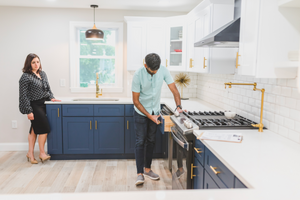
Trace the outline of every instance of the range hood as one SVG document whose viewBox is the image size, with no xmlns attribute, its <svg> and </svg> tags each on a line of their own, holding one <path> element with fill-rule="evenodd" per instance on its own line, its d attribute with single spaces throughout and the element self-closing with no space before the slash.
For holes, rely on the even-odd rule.
<svg viewBox="0 0 300 200">
<path fill-rule="evenodd" d="M 194 42 L 194 47 L 203 47 L 224 48 L 238 48 L 239 46 L 240 25 L 241 7 L 241 0 L 235 0 L 234 15 L 234 20 L 230 22 L 218 29 L 203 38 L 199 41 L 195 43 Z"/>
</svg>

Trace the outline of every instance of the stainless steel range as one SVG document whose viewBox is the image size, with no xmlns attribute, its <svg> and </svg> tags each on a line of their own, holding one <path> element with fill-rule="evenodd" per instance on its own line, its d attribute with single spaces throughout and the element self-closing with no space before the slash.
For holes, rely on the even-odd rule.
<svg viewBox="0 0 300 200">
<path fill-rule="evenodd" d="M 177 116 L 173 115 L 170 117 L 174 125 L 171 130 L 173 139 L 173 143 L 171 149 L 169 149 L 169 163 L 171 163 L 172 181 L 172 189 L 192 189 L 193 185 L 193 181 L 191 175 L 191 164 L 193 163 L 194 153 L 195 136 L 193 134 L 193 130 L 201 130 L 232 129 L 251 129 L 255 128 L 250 124 L 257 124 L 253 121 L 238 115 L 237 115 L 232 119 L 227 119 L 223 111 L 190 111 L 188 112 L 184 112 Z"/>
</svg>

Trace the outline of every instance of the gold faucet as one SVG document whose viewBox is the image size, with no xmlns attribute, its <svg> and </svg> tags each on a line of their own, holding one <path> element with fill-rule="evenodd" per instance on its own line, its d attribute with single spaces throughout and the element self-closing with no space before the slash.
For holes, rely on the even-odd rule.
<svg viewBox="0 0 300 200">
<path fill-rule="evenodd" d="M 248 83 L 234 83 L 228 82 L 230 83 L 225 83 L 225 90 L 227 85 L 228 85 L 230 89 L 232 86 L 233 85 L 252 85 L 254 86 L 253 90 L 256 91 L 260 91 L 262 92 L 261 103 L 261 108 L 260 123 L 258 124 L 250 124 L 254 127 L 258 127 L 260 129 L 257 131 L 262 132 L 263 132 L 263 128 L 264 126 L 262 122 L 263 116 L 263 110 L 264 94 L 265 90 L 264 88 L 260 89 L 256 89 L 257 83 L 252 83 L 254 84 Z"/>
<path fill-rule="evenodd" d="M 97 97 L 102 96 L 102 89 L 99 89 L 98 79 L 99 79 L 98 73 L 96 73 L 96 98 L 99 98 Z"/>
</svg>

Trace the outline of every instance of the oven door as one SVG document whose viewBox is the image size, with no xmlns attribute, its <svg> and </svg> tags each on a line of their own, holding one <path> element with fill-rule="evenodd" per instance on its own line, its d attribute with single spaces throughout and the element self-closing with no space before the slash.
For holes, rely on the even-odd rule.
<svg viewBox="0 0 300 200">
<path fill-rule="evenodd" d="M 191 153 L 193 152 L 191 149 L 191 143 L 187 142 L 186 138 L 175 128 L 173 126 L 171 129 L 173 140 L 173 149 L 174 155 L 172 161 L 172 190 L 191 189 L 192 187 L 192 182 L 190 174 L 191 174 L 191 167 L 190 169 L 192 156 Z"/>
</svg>

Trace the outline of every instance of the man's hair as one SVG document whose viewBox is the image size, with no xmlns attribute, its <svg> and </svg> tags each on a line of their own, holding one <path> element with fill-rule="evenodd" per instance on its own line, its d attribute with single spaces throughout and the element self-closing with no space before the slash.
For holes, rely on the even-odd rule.
<svg viewBox="0 0 300 200">
<path fill-rule="evenodd" d="M 155 71 L 159 69 L 160 68 L 161 60 L 158 54 L 154 53 L 149 53 L 151 54 L 148 54 L 145 58 L 146 63 L 149 68 L 153 71 Z"/>
</svg>

